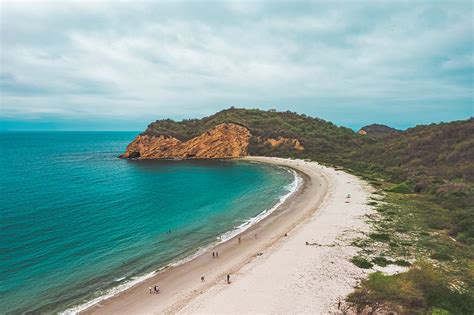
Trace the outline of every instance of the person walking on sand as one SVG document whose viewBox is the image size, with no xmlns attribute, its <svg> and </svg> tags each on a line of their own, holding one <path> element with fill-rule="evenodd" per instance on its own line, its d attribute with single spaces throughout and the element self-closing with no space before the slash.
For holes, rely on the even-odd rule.
<svg viewBox="0 0 474 315">
<path fill-rule="evenodd" d="M 212 255 L 214 259 L 215 257 L 215 252 L 212 252 Z"/>
<path fill-rule="evenodd" d="M 239 236 L 238 238 L 238 242 L 240 245 L 241 241 L 241 236 Z"/>
<path fill-rule="evenodd" d="M 230 274 L 228 274 L 227 277 L 227 283 L 230 284 Z"/>
<path fill-rule="evenodd" d="M 149 287 L 149 292 L 151 295 L 152 291 L 152 287 Z"/>
<path fill-rule="evenodd" d="M 205 281 L 205 277 L 203 276 L 201 276 L 201 282 L 204 282 Z"/>
<path fill-rule="evenodd" d="M 219 256 L 218 252 L 216 252 L 216 258 L 220 257 Z"/>
</svg>

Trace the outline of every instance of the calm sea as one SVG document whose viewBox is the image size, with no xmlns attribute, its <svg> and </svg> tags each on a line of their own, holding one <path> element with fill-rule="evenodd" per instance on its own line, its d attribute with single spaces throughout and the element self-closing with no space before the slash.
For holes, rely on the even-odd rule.
<svg viewBox="0 0 474 315">
<path fill-rule="evenodd" d="M 138 281 L 161 267 L 189 256 L 199 249 L 219 240 L 219 236 L 249 221 L 263 211 L 270 209 L 293 188 L 294 175 L 283 168 L 233 161 L 129 161 L 116 158 L 136 135 L 136 132 L 22 132 L 18 133 L 0 133 L 0 165 L 1 169 L 0 206 L 0 313 L 48 313 L 64 311 L 124 288 L 134 281 Z"/>
</svg>

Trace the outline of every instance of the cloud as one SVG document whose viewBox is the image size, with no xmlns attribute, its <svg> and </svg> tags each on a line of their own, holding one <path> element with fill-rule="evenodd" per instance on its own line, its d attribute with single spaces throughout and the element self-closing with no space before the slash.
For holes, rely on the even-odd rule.
<svg viewBox="0 0 474 315">
<path fill-rule="evenodd" d="M 11 118 L 52 116 L 82 119 L 94 118 L 153 119 L 166 116 L 179 117 L 208 114 L 229 105 L 287 109 L 299 111 L 344 123 L 349 115 L 378 106 L 380 115 L 372 118 L 382 120 L 411 119 L 417 122 L 416 116 L 428 108 L 440 111 L 436 118 L 429 115 L 425 119 L 453 119 L 472 115 L 473 52 L 472 2 L 449 2 L 415 3 L 404 1 L 377 4 L 372 2 L 328 2 L 324 1 L 292 2 L 160 2 L 143 1 L 139 2 L 103 2 L 1 3 L 1 116 Z M 383 117 L 383 111 L 399 113 L 399 117 Z M 418 106 L 419 110 L 414 112 L 405 108 Z"/>
</svg>

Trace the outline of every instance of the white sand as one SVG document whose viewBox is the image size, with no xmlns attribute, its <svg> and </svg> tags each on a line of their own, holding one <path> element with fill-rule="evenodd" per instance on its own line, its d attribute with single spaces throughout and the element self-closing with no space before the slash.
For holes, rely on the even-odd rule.
<svg viewBox="0 0 474 315">
<path fill-rule="evenodd" d="M 337 310 L 337 302 L 351 292 L 358 279 L 365 277 L 364 271 L 353 265 L 349 260 L 358 250 L 348 244 L 356 236 L 358 231 L 367 230 L 364 215 L 372 211 L 366 204 L 371 189 L 356 177 L 344 172 L 321 166 L 313 162 L 295 161 L 295 163 L 316 169 L 324 174 L 328 182 L 328 192 L 322 205 L 309 220 L 294 230 L 289 236 L 266 251 L 263 255 L 244 266 L 233 277 L 232 285 L 222 284 L 214 286 L 188 303 L 180 313 L 221 313 L 232 314 L 255 313 L 288 314 L 297 313 L 326 314 Z M 306 241 L 324 246 L 306 246 Z M 346 198 L 349 193 L 352 198 Z M 274 157 L 273 161 L 280 161 Z"/>
</svg>

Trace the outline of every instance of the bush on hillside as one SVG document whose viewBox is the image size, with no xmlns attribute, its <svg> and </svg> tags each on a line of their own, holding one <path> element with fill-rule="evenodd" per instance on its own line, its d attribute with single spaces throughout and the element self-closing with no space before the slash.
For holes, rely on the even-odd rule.
<svg viewBox="0 0 474 315">
<path fill-rule="evenodd" d="M 406 194 L 412 193 L 412 189 L 410 187 L 406 182 L 402 182 L 402 183 L 395 185 L 388 189 L 386 189 L 390 192 Z"/>
<path fill-rule="evenodd" d="M 388 276 L 378 272 L 370 274 L 368 279 L 362 280 L 356 290 L 347 297 L 347 302 L 359 313 L 366 309 L 371 308 L 373 313 L 381 310 L 392 311 L 404 314 L 426 314 L 435 312 L 435 314 L 469 314 L 474 308 L 474 296 L 472 290 L 466 289 L 457 291 L 451 288 L 444 276 L 430 265 L 426 263 L 420 263 L 407 272 L 395 275 Z"/>
</svg>

